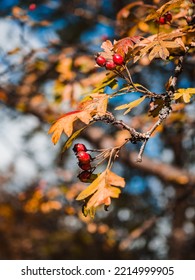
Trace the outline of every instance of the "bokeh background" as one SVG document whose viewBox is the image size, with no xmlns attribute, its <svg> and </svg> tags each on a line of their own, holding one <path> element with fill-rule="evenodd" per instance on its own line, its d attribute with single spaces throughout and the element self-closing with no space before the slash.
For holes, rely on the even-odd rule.
<svg viewBox="0 0 195 280">
<path fill-rule="evenodd" d="M 75 201 L 76 194 L 84 188 L 84 184 L 80 183 L 77 177 L 79 171 L 72 148 L 61 157 L 61 151 L 66 137 L 58 145 L 53 146 L 51 138 L 47 133 L 51 123 L 61 114 L 76 108 L 77 102 L 99 82 L 103 79 L 105 72 L 95 67 L 94 54 L 100 50 L 101 43 L 107 39 L 112 41 L 123 36 L 135 35 L 130 30 L 133 21 L 126 21 L 124 26 L 116 20 L 118 12 L 132 1 L 102 0 L 44 0 L 34 1 L 0 0 L 0 175 L 0 259 L 182 259 L 195 259 L 195 253 L 195 145 L 194 130 L 195 118 L 193 102 L 171 117 L 169 122 L 151 138 L 146 148 L 143 164 L 136 164 L 135 157 L 138 145 L 128 145 L 112 169 L 126 180 L 126 186 L 119 199 L 114 201 L 107 212 L 101 209 L 97 212 L 95 219 L 86 218 L 82 215 L 80 202 Z M 135 81 L 144 84 L 152 91 L 163 92 L 165 84 L 174 71 L 173 63 L 154 62 L 149 65 L 147 59 L 132 67 L 131 72 Z M 126 132 L 118 130 L 107 125 L 97 124 L 86 130 L 76 142 L 82 142 L 89 148 L 111 147 L 117 144 Z M 140 129 L 149 122 L 145 113 L 146 105 L 140 106 L 124 117 L 120 111 L 115 112 L 118 119 L 122 119 L 135 128 Z M 186 65 L 177 87 L 194 87 L 194 57 L 186 59 Z M 129 97 L 116 97 L 110 104 L 110 111 L 116 106 L 135 99 L 137 92 Z M 142 33 L 146 27 L 142 24 L 135 32 Z M 157 4 L 161 1 L 143 1 L 148 4 Z M 108 86 L 107 93 L 112 90 Z"/>
</svg>

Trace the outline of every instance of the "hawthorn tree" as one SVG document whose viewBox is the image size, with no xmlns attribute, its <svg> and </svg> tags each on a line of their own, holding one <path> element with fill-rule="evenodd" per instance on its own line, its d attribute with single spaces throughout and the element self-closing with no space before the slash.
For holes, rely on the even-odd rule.
<svg viewBox="0 0 195 280">
<path fill-rule="evenodd" d="M 37 177 L 33 181 L 29 179 L 25 189 L 10 193 L 5 191 L 8 182 L 14 182 L 15 164 L 17 156 L 7 172 L 1 172 L 0 181 L 2 186 L 0 204 L 0 237 L 1 247 L 0 258 L 41 259 L 53 258 L 60 259 L 108 258 L 125 259 L 155 258 L 194 259 L 194 187 L 195 183 L 194 168 L 194 61 L 194 1 L 109 1 L 117 18 L 110 16 L 98 1 L 56 1 L 56 6 L 49 2 L 40 0 L 32 3 L 21 1 L 9 11 L 1 11 L 1 17 L 18 27 L 14 35 L 19 37 L 19 43 L 14 47 L 9 43 L 8 50 L 1 53 L 2 60 L 0 97 L 2 109 L 6 114 L 25 118 L 33 115 L 39 124 L 29 132 L 24 133 L 25 145 L 30 146 L 28 141 L 37 133 L 43 132 L 49 143 L 51 142 L 47 133 L 49 126 L 55 148 L 46 146 L 47 154 L 54 158 L 52 167 L 39 168 Z M 95 25 L 100 22 L 110 26 L 115 25 L 115 36 L 103 32 L 92 40 L 86 41 L 90 36 L 80 39 L 85 31 L 91 28 L 96 33 Z M 34 142 L 32 150 L 24 150 L 19 153 L 28 153 L 32 158 L 33 150 L 45 149 L 43 144 Z M 37 47 L 34 43 L 36 32 L 40 32 L 43 45 Z M 43 169 L 55 176 L 56 180 L 44 180 Z M 53 28 L 56 28 L 58 36 L 53 36 Z M 98 46 L 98 51 L 93 49 L 93 43 Z M 16 176 L 17 184 L 21 183 Z"/>
<path fill-rule="evenodd" d="M 116 159 L 120 157 L 120 152 L 122 148 L 130 142 L 133 144 L 142 143 L 137 158 L 137 162 L 142 162 L 142 156 L 147 143 L 157 130 L 162 126 L 166 126 L 166 122 L 179 112 L 190 102 L 192 97 L 195 93 L 195 88 L 177 88 L 178 79 L 185 65 L 184 60 L 193 56 L 195 44 L 194 39 L 194 23 L 195 19 L 193 13 L 194 5 L 193 1 L 172 0 L 158 7 L 146 4 L 141 1 L 134 2 L 124 7 L 118 14 L 118 21 L 123 25 L 125 20 L 129 20 L 133 19 L 134 24 L 129 33 L 133 32 L 135 35 L 116 40 L 113 43 L 109 40 L 104 41 L 100 47 L 104 50 L 96 55 L 95 60 L 98 66 L 106 69 L 108 72 L 102 82 L 87 94 L 79 103 L 76 110 L 67 113 L 60 117 L 50 128 L 49 133 L 53 133 L 52 140 L 55 145 L 58 142 L 63 132 L 68 136 L 63 148 L 63 153 L 71 146 L 73 141 L 87 128 L 97 122 L 103 122 L 127 131 L 129 132 L 129 136 L 125 136 L 119 145 L 102 149 L 92 150 L 88 149 L 82 144 L 76 144 L 73 149 L 78 160 L 79 167 L 83 170 L 77 177 L 83 182 L 91 184 L 79 194 L 76 199 L 84 201 L 83 208 L 83 212 L 86 217 L 89 214 L 93 217 L 97 207 L 103 204 L 106 210 L 111 203 L 111 198 L 118 198 L 121 191 L 118 187 L 125 188 L 125 183 L 124 179 L 111 171 L 113 165 Z M 138 83 L 132 79 L 131 69 L 134 65 L 143 59 L 147 60 L 146 67 L 154 60 L 158 60 L 158 63 L 174 63 L 175 67 L 164 87 L 164 91 L 159 93 L 150 90 L 143 84 Z M 109 111 L 108 106 L 110 100 L 122 95 L 130 95 L 134 92 L 140 93 L 140 97 L 130 102 L 115 107 L 115 110 L 125 110 L 124 115 L 128 114 L 131 110 L 146 100 L 146 115 L 150 117 L 147 121 L 148 130 L 145 128 L 145 124 L 138 130 L 128 125 L 125 121 L 117 119 L 114 115 L 114 111 Z M 102 173 L 96 174 L 94 173 L 97 167 L 106 160 L 108 161 L 106 168 Z M 189 179 L 181 174 L 177 179 L 180 182 L 185 184 Z M 110 94 L 106 93 L 106 87 L 111 87 L 114 91 Z M 123 80 L 123 86 L 118 86 L 118 79 Z M 78 122 L 83 124 L 77 126 Z M 78 145 L 82 146 L 81 151 Z M 140 28 L 142 32 L 138 32 Z"/>
</svg>

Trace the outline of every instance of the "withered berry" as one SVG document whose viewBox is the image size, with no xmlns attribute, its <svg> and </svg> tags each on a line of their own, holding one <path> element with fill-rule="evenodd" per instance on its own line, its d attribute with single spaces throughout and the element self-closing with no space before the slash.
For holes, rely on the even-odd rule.
<svg viewBox="0 0 195 280">
<path fill-rule="evenodd" d="M 172 18 L 172 14 L 169 12 L 167 12 L 164 16 L 164 17 L 166 21 L 167 22 L 171 22 Z"/>
<path fill-rule="evenodd" d="M 81 169 L 86 170 L 91 170 L 91 164 L 89 163 L 85 163 L 87 164 L 80 162 L 78 164 Z"/>
<path fill-rule="evenodd" d="M 90 179 L 92 172 L 91 172 L 87 170 L 82 172 L 78 175 L 78 179 L 79 178 L 81 182 L 87 182 L 88 180 L 89 179 Z"/>
</svg>

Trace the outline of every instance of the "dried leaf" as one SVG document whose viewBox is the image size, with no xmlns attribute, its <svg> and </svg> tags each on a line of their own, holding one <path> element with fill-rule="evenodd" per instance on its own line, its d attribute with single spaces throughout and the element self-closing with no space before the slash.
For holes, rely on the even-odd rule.
<svg viewBox="0 0 195 280">
<path fill-rule="evenodd" d="M 150 108 L 148 112 L 148 115 L 151 116 L 155 117 L 158 116 L 159 113 L 162 108 L 163 108 L 164 104 L 164 100 L 160 99 L 155 99 L 155 101 L 150 102 Z"/>
<path fill-rule="evenodd" d="M 52 141 L 55 145 L 58 142 L 61 136 L 62 132 L 64 132 L 69 138 L 72 134 L 73 130 L 73 125 L 75 121 L 79 119 L 86 124 L 90 124 L 89 123 L 92 118 L 89 112 L 87 111 L 74 111 L 69 113 L 68 113 L 59 118 L 51 127 L 48 132 L 49 134 L 52 133 L 53 133 L 52 137 Z"/>
<path fill-rule="evenodd" d="M 131 109 L 138 106 L 141 102 L 143 102 L 146 97 L 147 96 L 144 96 L 134 101 L 127 104 L 124 104 L 119 106 L 114 109 L 117 110 L 122 110 L 128 108 L 124 113 L 124 115 L 128 113 L 128 111 L 129 113 Z"/>
</svg>

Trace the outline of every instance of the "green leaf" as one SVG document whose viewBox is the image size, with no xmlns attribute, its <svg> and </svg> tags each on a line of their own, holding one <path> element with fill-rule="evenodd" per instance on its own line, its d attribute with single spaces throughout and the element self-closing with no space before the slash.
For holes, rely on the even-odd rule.
<svg viewBox="0 0 195 280">
<path fill-rule="evenodd" d="M 136 100 L 134 100 L 134 101 L 127 104 L 124 104 L 115 108 L 115 110 L 120 110 L 127 109 L 124 113 L 124 115 L 128 113 L 128 111 L 129 113 L 131 109 L 138 106 L 139 104 L 143 102 L 146 97 L 147 96 L 144 96 Z"/>
</svg>

